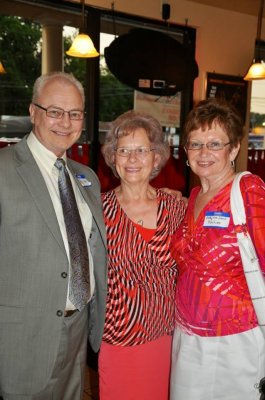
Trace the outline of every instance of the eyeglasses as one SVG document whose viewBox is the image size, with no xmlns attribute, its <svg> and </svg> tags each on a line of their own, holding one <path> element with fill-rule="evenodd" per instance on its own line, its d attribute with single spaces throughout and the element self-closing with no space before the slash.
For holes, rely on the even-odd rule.
<svg viewBox="0 0 265 400">
<path fill-rule="evenodd" d="M 185 146 L 186 149 L 189 150 L 201 150 L 205 145 L 209 150 L 213 151 L 217 151 L 221 150 L 231 142 L 229 142 L 225 143 L 217 141 L 207 142 L 206 144 L 199 142 L 193 141 L 189 141 Z"/>
<path fill-rule="evenodd" d="M 124 157 L 128 157 L 127 158 L 133 153 L 137 158 L 144 159 L 148 154 L 154 150 L 154 149 L 146 147 L 140 147 L 133 149 L 122 147 L 115 149 L 115 151 L 118 156 Z"/>
<path fill-rule="evenodd" d="M 84 118 L 85 112 L 80 110 L 74 110 L 66 111 L 60 108 L 54 107 L 53 106 L 46 108 L 36 103 L 33 103 L 35 106 L 45 111 L 47 116 L 51 118 L 60 119 L 62 119 L 65 113 L 67 113 L 69 116 L 70 120 L 81 120 Z"/>
</svg>

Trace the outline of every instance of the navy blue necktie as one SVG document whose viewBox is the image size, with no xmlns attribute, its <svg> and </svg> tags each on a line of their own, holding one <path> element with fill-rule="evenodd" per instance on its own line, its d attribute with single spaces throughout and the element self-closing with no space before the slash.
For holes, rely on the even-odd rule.
<svg viewBox="0 0 265 400">
<path fill-rule="evenodd" d="M 87 243 L 75 197 L 69 174 L 65 166 L 65 161 L 60 158 L 56 160 L 55 165 L 59 171 L 58 183 L 63 212 L 67 235 L 69 246 L 71 269 L 70 274 L 69 297 L 70 301 L 74 304 L 77 309 L 81 310 L 87 303 L 90 297 L 90 286 L 89 261 Z"/>
</svg>

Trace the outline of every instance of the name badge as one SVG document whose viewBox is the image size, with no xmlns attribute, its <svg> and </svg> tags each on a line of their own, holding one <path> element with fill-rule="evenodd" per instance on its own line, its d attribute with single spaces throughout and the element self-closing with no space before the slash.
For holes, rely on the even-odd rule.
<svg viewBox="0 0 265 400">
<path fill-rule="evenodd" d="M 230 213 L 221 212 L 215 211 L 211 211 L 213 212 L 206 212 L 203 226 L 205 227 L 218 228 L 227 228 L 229 224 L 230 218 Z"/>
<path fill-rule="evenodd" d="M 76 175 L 76 176 L 78 180 L 82 186 L 83 187 L 89 187 L 93 184 L 85 178 L 85 175 Z"/>
</svg>

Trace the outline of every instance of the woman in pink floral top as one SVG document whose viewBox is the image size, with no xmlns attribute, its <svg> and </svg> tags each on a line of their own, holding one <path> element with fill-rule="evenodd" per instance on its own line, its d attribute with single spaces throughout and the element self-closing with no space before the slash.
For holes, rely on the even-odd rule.
<svg viewBox="0 0 265 400">
<path fill-rule="evenodd" d="M 234 161 L 239 151 L 242 134 L 242 124 L 238 115 L 225 103 L 211 99 L 199 103 L 189 115 L 185 127 L 184 142 L 189 164 L 193 172 L 200 178 L 201 186 L 192 190 L 185 219 L 172 240 L 172 253 L 178 265 L 179 271 L 176 294 L 177 315 L 176 313 L 177 326 L 175 330 L 172 357 L 171 386 L 171 400 L 250 400 L 259 399 L 260 395 L 258 386 L 261 378 L 265 376 L 265 340 L 259 327 L 248 289 L 238 248 L 235 229 L 231 215 L 230 200 L 230 190 L 235 175 Z M 247 226 L 257 251 L 262 269 L 265 273 L 265 184 L 259 177 L 250 174 L 241 178 L 241 187 L 247 218 Z"/>
</svg>

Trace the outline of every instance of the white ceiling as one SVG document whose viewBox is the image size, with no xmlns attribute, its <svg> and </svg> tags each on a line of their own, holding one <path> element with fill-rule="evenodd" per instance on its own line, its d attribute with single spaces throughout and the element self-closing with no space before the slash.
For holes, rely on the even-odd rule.
<svg viewBox="0 0 265 400">
<path fill-rule="evenodd" d="M 243 13 L 253 15 L 258 17 L 260 6 L 260 0 L 186 0 L 195 3 L 199 3 L 201 4 L 219 8 Z M 32 16 L 36 20 L 43 20 L 44 16 L 43 15 L 41 3 L 36 0 L 29 2 L 22 0 L 0 0 L 1 6 L 1 11 L 8 14 L 13 15 Z M 64 18 L 66 17 L 64 23 L 70 25 L 74 26 L 78 26 L 78 17 L 80 20 L 80 16 L 75 14 L 73 10 L 67 14 L 64 10 Z M 53 10 L 53 17 L 60 20 L 61 16 L 60 10 L 56 11 Z M 76 3 L 81 1 L 79 0 L 67 0 Z M 265 19 L 265 6 L 264 4 L 263 12 L 263 16 Z M 85 0 L 86 3 L 89 4 L 89 0 Z M 125 1 L 131 1 L 129 0 L 122 0 Z M 170 2 L 175 0 L 169 0 Z M 20 14 L 17 14 L 19 10 Z"/>
</svg>

